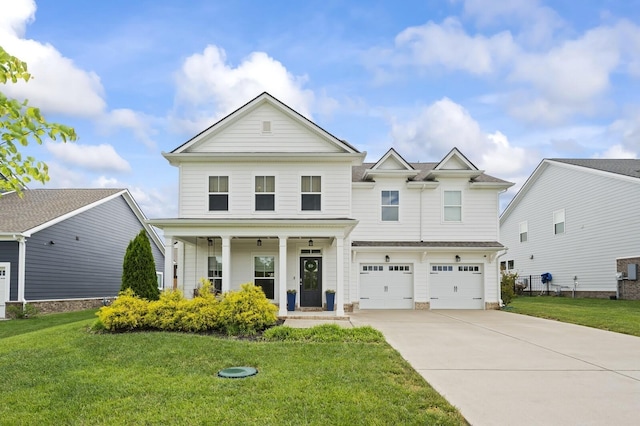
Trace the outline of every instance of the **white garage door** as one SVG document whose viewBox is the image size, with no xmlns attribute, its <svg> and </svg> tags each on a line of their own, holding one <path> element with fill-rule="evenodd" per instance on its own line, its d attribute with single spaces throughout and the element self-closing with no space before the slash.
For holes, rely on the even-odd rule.
<svg viewBox="0 0 640 426">
<path fill-rule="evenodd" d="M 413 309 L 413 266 L 409 264 L 361 264 L 360 269 L 360 309 Z"/>
<path fill-rule="evenodd" d="M 431 264 L 429 277 L 430 297 L 430 309 L 484 309 L 483 290 L 483 282 L 482 265 L 468 264 Z"/>
</svg>

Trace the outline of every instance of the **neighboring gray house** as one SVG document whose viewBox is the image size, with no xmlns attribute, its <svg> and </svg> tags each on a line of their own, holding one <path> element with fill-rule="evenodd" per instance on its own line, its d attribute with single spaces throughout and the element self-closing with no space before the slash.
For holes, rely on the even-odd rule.
<svg viewBox="0 0 640 426">
<path fill-rule="evenodd" d="M 127 189 L 37 189 L 23 191 L 22 199 L 15 193 L 5 193 L 0 198 L 0 318 L 5 317 L 5 306 L 8 302 L 36 304 L 44 311 L 69 309 L 99 305 L 103 298 L 110 298 L 116 295 L 120 289 L 123 259 L 128 243 L 145 227 L 150 239 L 160 285 L 164 266 L 164 248 L 153 228 L 146 223 L 146 218 Z"/>
<path fill-rule="evenodd" d="M 538 166 L 499 218 L 501 241 L 509 250 L 501 259 L 501 267 L 518 272 L 522 278 L 532 276 L 538 279 L 543 272 L 550 272 L 553 278 L 551 290 L 573 291 L 575 282 L 577 294 L 584 297 L 606 297 L 616 295 L 617 287 L 616 273 L 626 271 L 617 271 L 616 258 L 640 256 L 640 159 L 545 159 Z"/>
</svg>

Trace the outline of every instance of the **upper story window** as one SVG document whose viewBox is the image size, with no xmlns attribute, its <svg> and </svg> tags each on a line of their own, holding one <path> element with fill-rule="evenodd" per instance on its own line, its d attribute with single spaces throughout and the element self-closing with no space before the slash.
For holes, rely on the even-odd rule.
<svg viewBox="0 0 640 426">
<path fill-rule="evenodd" d="M 321 176 L 301 176 L 301 210 L 306 211 L 321 211 Z"/>
<path fill-rule="evenodd" d="M 381 191 L 381 217 L 382 221 L 399 221 L 399 191 Z"/>
<path fill-rule="evenodd" d="M 519 225 L 519 232 L 520 242 L 526 242 L 528 239 L 528 224 L 525 220 L 525 222 L 521 222 Z"/>
<path fill-rule="evenodd" d="M 255 211 L 275 211 L 275 176 L 255 176 Z"/>
<path fill-rule="evenodd" d="M 565 230 L 565 210 L 563 209 L 553 212 L 554 234 L 564 234 Z"/>
<path fill-rule="evenodd" d="M 228 211 L 228 176 L 209 176 L 209 211 Z"/>
<path fill-rule="evenodd" d="M 444 216 L 444 221 L 459 222 L 462 220 L 462 198 L 461 191 L 444 191 L 443 196 Z"/>
</svg>

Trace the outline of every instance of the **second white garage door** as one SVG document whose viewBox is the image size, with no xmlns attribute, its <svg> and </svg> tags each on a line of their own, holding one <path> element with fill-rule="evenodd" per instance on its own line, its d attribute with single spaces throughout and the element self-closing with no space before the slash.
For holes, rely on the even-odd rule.
<svg viewBox="0 0 640 426">
<path fill-rule="evenodd" d="M 413 266 L 410 264 L 360 264 L 360 309 L 413 309 Z"/>
<path fill-rule="evenodd" d="M 431 264 L 429 277 L 430 299 L 430 309 L 484 309 L 483 290 L 483 280 L 482 265 L 464 264 Z"/>
</svg>

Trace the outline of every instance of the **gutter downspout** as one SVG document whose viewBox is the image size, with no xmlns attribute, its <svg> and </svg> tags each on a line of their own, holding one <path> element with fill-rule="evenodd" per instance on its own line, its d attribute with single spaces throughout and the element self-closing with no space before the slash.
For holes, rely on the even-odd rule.
<svg viewBox="0 0 640 426">
<path fill-rule="evenodd" d="M 21 235 L 16 237 L 19 244 L 18 273 L 18 288 L 17 301 L 22 303 L 24 307 L 25 303 L 25 286 L 26 264 L 26 238 Z"/>
<path fill-rule="evenodd" d="M 508 253 L 508 248 L 505 248 L 501 253 L 497 255 L 495 260 L 496 262 L 496 266 L 498 269 L 498 276 L 500 276 L 500 272 L 499 267 L 500 264 L 499 259 L 503 256 Z M 497 287 L 499 303 L 500 308 L 504 307 L 504 305 L 503 301 L 501 297 L 501 280 L 499 279 L 498 285 Z"/>
</svg>

